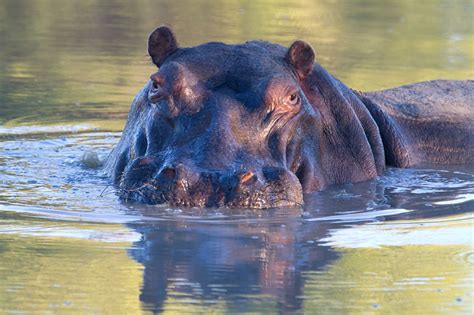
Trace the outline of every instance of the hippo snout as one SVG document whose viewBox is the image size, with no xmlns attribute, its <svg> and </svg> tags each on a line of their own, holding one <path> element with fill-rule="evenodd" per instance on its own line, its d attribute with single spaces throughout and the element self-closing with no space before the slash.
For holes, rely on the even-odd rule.
<svg viewBox="0 0 474 315">
<path fill-rule="evenodd" d="M 208 170 L 180 162 L 160 165 L 158 159 L 153 157 L 141 157 L 134 160 L 125 171 L 120 184 L 120 195 L 123 200 L 151 204 L 160 204 L 164 203 L 174 206 L 199 207 L 261 208 L 265 208 L 300 205 L 302 201 L 302 189 L 297 177 L 287 169 L 276 167 L 264 167 L 260 169 L 214 170 Z"/>
</svg>

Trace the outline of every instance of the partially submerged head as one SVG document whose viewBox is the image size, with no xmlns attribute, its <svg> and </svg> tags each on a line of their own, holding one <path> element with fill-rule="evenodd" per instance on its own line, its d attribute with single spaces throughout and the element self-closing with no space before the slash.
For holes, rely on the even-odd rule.
<svg viewBox="0 0 474 315">
<path fill-rule="evenodd" d="M 158 71 L 152 74 L 148 83 L 133 103 L 121 141 L 112 154 L 108 164 L 119 187 L 122 199 L 148 203 L 167 203 L 178 206 L 220 206 L 262 208 L 302 204 L 303 192 L 320 188 L 322 184 L 315 174 L 317 170 L 312 161 L 317 159 L 319 146 L 317 124 L 320 117 L 308 100 L 302 83 L 312 71 L 314 63 L 314 52 L 308 44 L 298 40 L 288 48 L 262 41 L 253 41 L 238 45 L 228 45 L 221 43 L 209 43 L 190 48 L 179 48 L 173 32 L 163 25 L 149 35 L 148 51 Z"/>
</svg>

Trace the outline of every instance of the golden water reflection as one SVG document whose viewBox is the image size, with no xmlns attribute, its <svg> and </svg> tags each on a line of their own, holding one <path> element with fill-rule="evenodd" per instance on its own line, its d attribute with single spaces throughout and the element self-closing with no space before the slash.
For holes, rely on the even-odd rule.
<svg viewBox="0 0 474 315">
<path fill-rule="evenodd" d="M 406 226 L 407 221 L 391 221 L 387 223 L 369 223 L 346 228 L 333 225 L 303 226 L 296 222 L 285 228 L 241 225 L 222 229 L 217 226 L 187 225 L 183 223 L 139 227 L 129 230 L 117 225 L 109 225 L 61 222 L 4 220 L 0 226 L 0 304 L 6 312 L 52 311 L 62 313 L 66 311 L 112 314 L 132 314 L 156 311 L 173 314 L 177 312 L 237 313 L 243 310 L 259 313 L 277 312 L 285 309 L 285 299 L 295 300 L 288 311 L 309 314 L 359 313 L 410 314 L 467 313 L 472 310 L 473 296 L 473 247 L 460 232 L 465 227 L 472 226 L 471 215 L 461 215 L 443 223 L 435 220 L 411 220 L 410 234 L 428 230 L 434 235 L 443 235 L 445 245 L 422 245 L 423 241 L 407 238 L 396 246 L 383 245 L 379 240 L 377 246 L 357 245 L 349 239 L 338 239 L 337 233 L 356 234 L 375 225 L 385 226 L 379 230 L 380 239 L 384 240 Z M 253 267 L 246 271 L 250 281 L 236 278 L 234 283 L 222 282 L 211 275 L 238 275 L 244 261 L 263 266 L 259 274 Z M 340 258 L 328 258 L 325 247 L 330 242 Z M 209 244 L 228 251 L 214 257 Z M 243 237 L 257 235 L 264 241 L 242 242 Z M 204 250 L 211 250 L 206 260 L 200 260 Z M 302 255 L 305 246 L 310 256 Z M 193 257 L 194 263 L 187 260 L 187 255 Z M 164 295 L 152 289 L 157 286 Z"/>
<path fill-rule="evenodd" d="M 141 283 L 141 267 L 127 256 L 127 248 L 132 244 L 126 239 L 132 236 L 130 232 L 119 226 L 78 223 L 66 223 L 37 220 L 3 220 L 0 224 L 0 313 L 46 313 L 133 314 L 140 313 L 140 304 L 137 298 Z"/>
</svg>

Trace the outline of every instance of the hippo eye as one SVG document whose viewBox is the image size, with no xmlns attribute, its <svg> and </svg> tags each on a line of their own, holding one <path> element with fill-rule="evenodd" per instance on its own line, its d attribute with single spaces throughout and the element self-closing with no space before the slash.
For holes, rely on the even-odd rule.
<svg viewBox="0 0 474 315">
<path fill-rule="evenodd" d="M 300 97 L 299 97 L 298 93 L 294 93 L 290 95 L 287 100 L 287 104 L 291 106 L 293 106 L 297 105 L 300 101 Z"/>
</svg>

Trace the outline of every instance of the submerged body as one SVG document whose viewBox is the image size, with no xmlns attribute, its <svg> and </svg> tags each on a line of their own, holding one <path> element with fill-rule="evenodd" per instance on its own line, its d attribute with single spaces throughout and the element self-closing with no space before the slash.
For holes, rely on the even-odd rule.
<svg viewBox="0 0 474 315">
<path fill-rule="evenodd" d="M 159 68 L 133 102 L 122 138 L 108 158 L 106 168 L 119 188 L 121 198 L 130 201 L 149 203 L 167 203 L 179 206 L 218 206 L 264 208 L 299 204 L 303 203 L 303 193 L 320 190 L 331 185 L 368 180 L 382 174 L 386 165 L 405 167 L 423 163 L 474 163 L 473 127 L 474 113 L 474 81 L 430 81 L 378 92 L 364 93 L 351 90 L 314 61 L 314 52 L 306 42 L 297 41 L 289 48 L 261 41 L 254 41 L 239 45 L 210 43 L 190 48 L 179 48 L 170 28 L 160 27 L 150 35 L 148 49 L 153 61 Z"/>
</svg>

